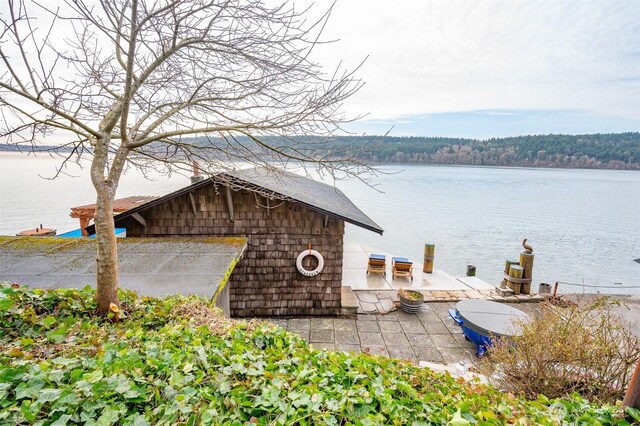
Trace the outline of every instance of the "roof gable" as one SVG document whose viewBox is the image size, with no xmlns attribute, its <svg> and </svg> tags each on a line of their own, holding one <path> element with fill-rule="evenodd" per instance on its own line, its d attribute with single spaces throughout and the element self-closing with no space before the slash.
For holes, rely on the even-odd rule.
<svg viewBox="0 0 640 426">
<path fill-rule="evenodd" d="M 116 224 L 122 223 L 124 219 L 167 201 L 203 187 L 214 184 L 230 187 L 235 190 L 240 188 L 255 192 L 273 199 L 286 200 L 300 204 L 310 209 L 320 212 L 382 235 L 383 229 L 358 208 L 343 192 L 333 186 L 285 171 L 273 170 L 262 167 L 256 167 L 251 169 L 240 170 L 230 173 L 221 173 L 138 206 L 114 217 Z M 95 232 L 93 225 L 86 229 L 91 233 Z"/>
<path fill-rule="evenodd" d="M 289 200 L 303 205 L 309 208 L 343 220 L 354 225 L 373 231 L 382 235 L 383 229 L 358 208 L 344 193 L 334 186 L 292 173 L 279 170 L 275 171 L 262 167 L 240 170 L 225 175 L 231 178 L 230 182 L 247 189 L 255 191 L 271 198 Z"/>
</svg>

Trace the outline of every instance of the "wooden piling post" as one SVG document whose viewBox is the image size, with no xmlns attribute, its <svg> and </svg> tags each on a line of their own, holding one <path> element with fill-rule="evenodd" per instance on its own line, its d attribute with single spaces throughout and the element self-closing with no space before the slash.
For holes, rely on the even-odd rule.
<svg viewBox="0 0 640 426">
<path fill-rule="evenodd" d="M 466 275 L 470 277 L 475 277 L 476 275 L 476 266 L 472 265 L 467 265 L 467 270 Z"/>
<path fill-rule="evenodd" d="M 509 269 L 509 277 L 516 279 L 518 282 L 507 280 L 507 286 L 513 290 L 516 295 L 521 294 L 521 284 L 518 280 L 522 279 L 523 269 L 522 267 L 516 264 L 512 264 Z"/>
<path fill-rule="evenodd" d="M 638 409 L 640 408 L 640 360 L 639 360 L 632 375 L 630 382 L 625 394 L 622 405 Z"/>
<path fill-rule="evenodd" d="M 518 265 L 519 263 L 518 261 L 508 260 L 506 260 L 505 265 L 504 274 L 505 276 L 509 275 L 509 270 L 511 265 Z M 503 288 L 507 287 L 507 282 L 506 278 L 503 278 L 501 285 L 502 289 Z"/>
<path fill-rule="evenodd" d="M 435 244 L 425 244 L 424 249 L 424 256 L 423 271 L 426 273 L 432 273 L 433 271 L 434 260 L 435 250 Z"/>
<path fill-rule="evenodd" d="M 534 254 L 524 252 L 520 254 L 520 260 L 519 264 L 523 269 L 522 278 L 532 280 L 532 274 L 534 258 Z M 522 283 L 521 288 L 521 293 L 526 294 L 530 294 L 531 286 L 531 281 L 526 283 Z"/>
</svg>

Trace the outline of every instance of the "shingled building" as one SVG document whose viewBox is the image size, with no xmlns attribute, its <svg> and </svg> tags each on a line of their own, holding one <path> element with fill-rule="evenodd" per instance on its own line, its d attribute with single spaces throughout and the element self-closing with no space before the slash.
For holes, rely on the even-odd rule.
<svg viewBox="0 0 640 426">
<path fill-rule="evenodd" d="M 260 167 L 227 174 L 219 174 L 138 206 L 115 217 L 116 226 L 126 228 L 128 237 L 205 236 L 240 236 L 248 238 L 246 251 L 232 273 L 228 283 L 230 311 L 232 316 L 323 315 L 340 313 L 341 295 L 344 227 L 345 222 L 382 234 L 383 230 L 335 187 L 287 172 L 276 172 Z"/>
</svg>

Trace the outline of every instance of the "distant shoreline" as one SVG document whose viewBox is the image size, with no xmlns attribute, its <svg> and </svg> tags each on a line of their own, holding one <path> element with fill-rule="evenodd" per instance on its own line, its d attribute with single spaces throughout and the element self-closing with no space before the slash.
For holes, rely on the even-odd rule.
<svg viewBox="0 0 640 426">
<path fill-rule="evenodd" d="M 302 153 L 303 158 L 343 159 L 349 158 L 361 164 L 380 165 L 442 165 L 480 167 L 554 169 L 569 169 L 640 170 L 640 132 L 576 135 L 535 135 L 501 138 L 482 139 L 427 137 L 348 136 L 321 137 L 317 136 L 299 136 L 300 143 L 278 136 L 261 137 L 267 146 L 275 146 L 283 153 Z M 64 155 L 72 152 L 71 148 L 52 145 L 33 146 L 29 145 L 0 144 L 0 152 L 43 153 Z M 222 138 L 201 136 L 184 140 L 196 149 L 231 149 Z M 267 160 L 277 155 L 270 149 L 256 146 L 255 154 Z M 144 152 L 144 147 L 139 149 Z"/>
<path fill-rule="evenodd" d="M 542 169 L 549 170 L 591 170 L 614 171 L 629 171 L 636 172 L 640 171 L 640 167 L 636 168 L 615 168 L 593 167 L 568 167 L 546 166 L 511 166 L 489 165 L 450 164 L 436 163 L 406 163 L 387 162 L 383 163 L 373 163 L 370 165 L 377 166 L 391 165 L 396 166 L 421 167 L 461 167 L 470 168 L 493 169 L 519 169 L 524 170 L 531 169 L 538 170 Z"/>
<path fill-rule="evenodd" d="M 392 166 L 423 167 L 461 167 L 487 169 L 528 169 L 563 170 L 592 170 L 615 171 L 640 171 L 640 166 L 635 168 L 590 167 L 569 167 L 547 166 L 537 165 L 539 166 L 513 166 L 491 165 L 454 164 L 436 163 L 381 162 L 369 163 L 373 166 L 383 166 L 387 165 Z M 4 150 L 0 144 L 0 155 L 5 154 L 12 153 L 30 155 L 40 155 L 45 154 L 49 155 L 62 154 L 68 154 L 72 150 L 60 150 L 53 152 L 46 149 L 34 151 Z"/>
<path fill-rule="evenodd" d="M 61 147 L 53 145 L 42 145 L 27 149 L 21 146 L 13 144 L 0 144 L 0 153 L 11 152 L 15 152 L 27 154 L 35 154 L 55 152 L 63 152 L 68 153 L 72 152 L 72 149 L 65 147 Z"/>
</svg>

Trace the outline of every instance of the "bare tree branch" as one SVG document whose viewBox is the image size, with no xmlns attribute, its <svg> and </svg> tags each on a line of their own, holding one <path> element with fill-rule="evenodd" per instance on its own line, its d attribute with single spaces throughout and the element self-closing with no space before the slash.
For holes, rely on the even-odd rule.
<svg viewBox="0 0 640 426">
<path fill-rule="evenodd" d="M 353 72 L 339 68 L 328 74 L 312 60 L 311 51 L 320 43 L 332 6 L 316 20 L 308 21 L 308 10 L 298 11 L 287 2 L 270 6 L 258 0 L 102 0 L 97 4 L 82 0 L 65 0 L 54 9 L 36 0 L 5 0 L 8 13 L 0 16 L 0 103 L 4 120 L 0 125 L 0 138 L 34 146 L 52 137 L 69 145 L 72 152 L 63 159 L 63 164 L 79 154 L 92 155 L 90 175 L 97 195 L 96 224 L 98 243 L 98 303 L 100 312 L 108 312 L 109 303 L 117 303 L 117 257 L 113 233 L 112 206 L 122 172 L 131 165 L 145 172 L 161 169 L 165 173 L 187 169 L 194 160 L 210 173 L 234 170 L 238 161 L 278 170 L 275 165 L 311 167 L 332 177 L 351 176 L 367 181 L 363 174 L 372 170 L 358 159 L 361 149 L 322 151 L 318 149 L 349 120 L 341 111 L 342 104 L 363 85 Z"/>
</svg>

